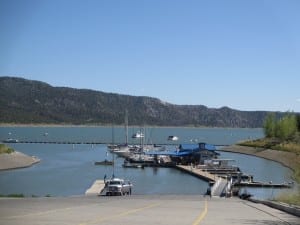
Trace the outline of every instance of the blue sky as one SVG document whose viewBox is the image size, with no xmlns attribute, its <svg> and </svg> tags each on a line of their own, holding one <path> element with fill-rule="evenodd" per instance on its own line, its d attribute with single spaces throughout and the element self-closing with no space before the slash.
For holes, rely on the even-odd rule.
<svg viewBox="0 0 300 225">
<path fill-rule="evenodd" d="M 241 110 L 300 111 L 300 1 L 296 0 L 218 0 L 186 0 L 100 0 L 96 1 L 86 0 L 48 0 L 0 0 L 0 76 L 14 76 L 43 81 L 55 86 L 63 86 L 92 89 L 105 92 L 154 97 L 175 104 L 204 105 L 215 108 L 226 106 Z"/>
</svg>

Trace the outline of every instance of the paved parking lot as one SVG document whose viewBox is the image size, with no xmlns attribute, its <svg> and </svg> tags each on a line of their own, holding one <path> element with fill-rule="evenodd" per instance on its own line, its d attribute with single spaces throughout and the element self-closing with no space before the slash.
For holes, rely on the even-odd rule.
<svg viewBox="0 0 300 225">
<path fill-rule="evenodd" d="M 95 225 L 99 224 L 146 225 L 160 224 L 185 225 L 212 224 L 265 224 L 269 225 L 274 224 L 281 224 L 300 225 L 300 218 L 279 211 L 260 204 L 257 204 L 235 198 L 230 199 L 212 198 L 205 198 L 201 196 L 146 196 L 132 195 L 134 196 L 114 197 L 86 197 L 50 198 L 28 198 L 12 199 L 4 198 L 0 199 L 0 225 L 16 225 L 20 224 L 25 225 L 60 225 Z"/>
</svg>

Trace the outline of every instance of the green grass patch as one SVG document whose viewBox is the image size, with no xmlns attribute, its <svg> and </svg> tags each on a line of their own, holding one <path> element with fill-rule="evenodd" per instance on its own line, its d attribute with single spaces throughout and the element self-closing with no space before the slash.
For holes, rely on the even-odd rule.
<svg viewBox="0 0 300 225">
<path fill-rule="evenodd" d="M 264 138 L 262 139 L 252 140 L 239 143 L 239 145 L 244 146 L 259 148 L 270 149 L 282 151 L 292 152 L 297 154 L 298 156 L 300 153 L 300 146 L 299 142 L 293 141 L 281 141 L 277 139 L 273 138 Z"/>
<path fill-rule="evenodd" d="M 300 206 L 300 193 L 296 193 L 298 194 L 283 194 L 275 198 L 275 201 L 287 203 L 287 204 Z"/>
<path fill-rule="evenodd" d="M 297 154 L 298 156 L 300 153 L 300 144 L 296 143 L 288 142 L 284 142 L 279 144 L 278 144 L 274 146 L 273 147 L 274 150 L 284 151 L 293 152 Z"/>
<path fill-rule="evenodd" d="M 14 149 L 11 148 L 4 144 L 0 144 L 0 154 L 6 153 L 10 154 L 10 153 L 14 152 Z"/>
<path fill-rule="evenodd" d="M 250 147 L 266 149 L 272 149 L 281 142 L 275 139 L 270 139 L 264 138 L 262 139 L 252 140 L 246 141 L 239 143 L 238 144 L 238 145 Z"/>
</svg>

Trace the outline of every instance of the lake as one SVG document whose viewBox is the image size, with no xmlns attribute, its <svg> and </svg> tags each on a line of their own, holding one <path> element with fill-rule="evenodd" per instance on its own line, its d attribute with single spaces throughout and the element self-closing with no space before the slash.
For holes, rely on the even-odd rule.
<svg viewBox="0 0 300 225">
<path fill-rule="evenodd" d="M 11 147 L 26 154 L 39 157 L 41 162 L 28 168 L 0 172 L 0 194 L 22 193 L 27 196 L 62 196 L 83 195 L 93 182 L 97 179 L 102 179 L 106 175 L 110 178 L 114 169 L 115 176 L 127 178 L 134 184 L 133 194 L 202 194 L 206 191 L 208 183 L 178 170 L 170 168 L 146 168 L 142 169 L 122 167 L 123 158 L 115 158 L 115 167 L 109 166 L 95 166 L 93 162 L 107 159 L 111 160 L 113 156 L 108 152 L 105 144 L 94 145 L 80 144 L 75 145 L 69 144 L 35 144 L 9 143 Z M 124 127 L 118 127 L 0 127 L 0 140 L 11 138 L 26 141 L 63 141 L 86 142 L 120 143 L 124 142 Z M 204 142 L 217 145 L 230 145 L 242 140 L 264 137 L 262 129 L 238 129 L 216 128 L 160 128 L 156 127 L 145 129 L 147 143 L 155 143 L 166 144 L 167 148 L 175 148 L 171 144 L 198 142 Z M 220 158 L 235 159 L 235 165 L 240 167 L 243 172 L 254 175 L 254 179 L 260 181 L 271 181 L 276 184 L 291 180 L 292 171 L 278 163 L 256 157 L 226 152 L 221 152 Z M 246 189 L 259 198 L 271 198 L 285 190 L 259 189 Z M 177 142 L 166 141 L 169 135 L 175 135 L 180 138 Z M 129 137 L 141 128 L 131 127 L 129 131 Z M 134 142 L 130 137 L 130 142 Z"/>
</svg>

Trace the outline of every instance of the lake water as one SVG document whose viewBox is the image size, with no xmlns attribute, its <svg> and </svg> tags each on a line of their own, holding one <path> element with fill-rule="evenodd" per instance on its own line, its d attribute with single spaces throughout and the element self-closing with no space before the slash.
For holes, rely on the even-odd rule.
<svg viewBox="0 0 300 225">
<path fill-rule="evenodd" d="M 41 196 L 60 196 L 83 195 L 96 179 L 103 179 L 104 175 L 111 176 L 114 170 L 116 176 L 130 179 L 134 185 L 133 194 L 202 194 L 206 191 L 208 184 L 204 181 L 172 168 L 152 168 L 138 169 L 122 167 L 123 159 L 117 157 L 115 166 L 95 166 L 93 162 L 102 160 L 106 158 L 110 160 L 113 156 L 107 152 L 106 145 L 66 144 L 34 144 L 10 143 L 9 145 L 15 149 L 29 155 L 34 155 L 41 159 L 40 163 L 28 168 L 0 172 L 0 194 L 22 193 L 28 196 L 36 195 Z M 41 141 L 45 140 L 56 141 L 69 141 L 84 142 L 88 141 L 107 142 L 124 142 L 124 128 L 120 127 L 113 128 L 103 127 L 0 127 L 0 140 L 11 138 L 27 141 Z M 179 137 L 179 141 L 174 144 L 185 143 L 191 143 L 191 141 L 204 142 L 217 145 L 229 145 L 245 139 L 255 139 L 263 136 L 262 129 L 233 129 L 211 128 L 156 128 L 146 128 L 147 142 L 165 144 L 170 144 L 167 140 L 168 135 L 175 135 Z M 271 181 L 276 184 L 291 180 L 292 171 L 278 163 L 256 157 L 224 152 L 220 152 L 220 158 L 235 159 L 235 165 L 240 167 L 243 172 L 254 175 L 254 179 L 260 181 Z M 259 198 L 272 198 L 280 192 L 286 190 L 258 189 L 246 189 Z M 129 128 L 129 137 L 140 128 Z M 171 144 L 166 146 L 172 148 Z"/>
</svg>

